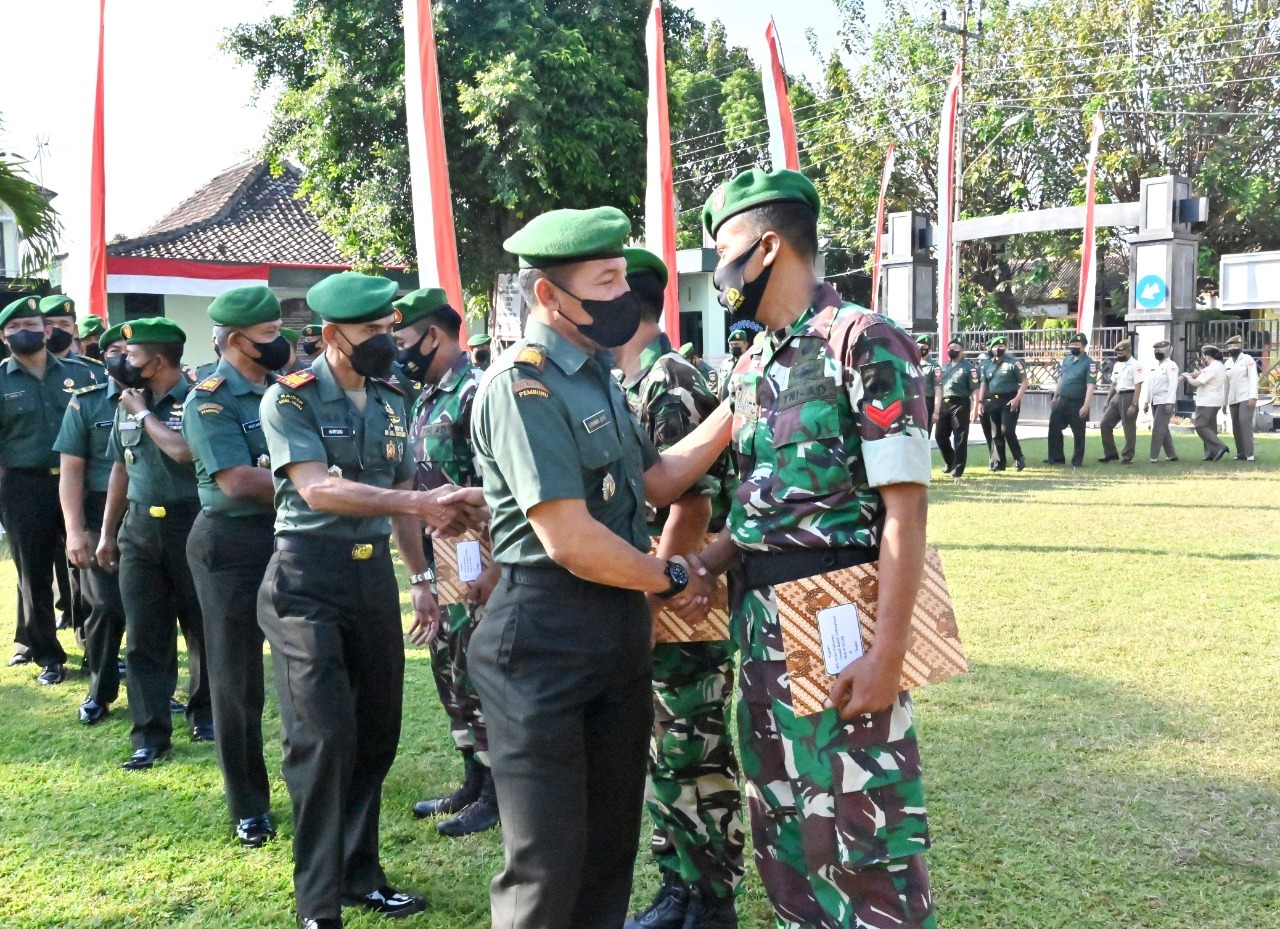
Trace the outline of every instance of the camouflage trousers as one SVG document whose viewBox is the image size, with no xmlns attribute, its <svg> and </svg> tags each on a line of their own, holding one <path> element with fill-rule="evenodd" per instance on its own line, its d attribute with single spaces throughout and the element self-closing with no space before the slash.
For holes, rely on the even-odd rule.
<svg viewBox="0 0 1280 929">
<path fill-rule="evenodd" d="M 474 750 L 476 759 L 488 767 L 488 739 L 479 698 L 467 670 L 467 652 L 471 637 L 484 609 L 471 610 L 465 603 L 441 606 L 440 629 L 430 647 L 433 676 L 441 702 L 449 719 L 452 738 L 458 750 Z"/>
<path fill-rule="evenodd" d="M 805 717 L 794 714 L 773 590 L 762 588 L 747 591 L 731 622 L 740 650 L 739 745 L 757 866 L 780 927 L 800 929 L 937 929 L 923 852 L 930 844 L 910 695 L 903 691 L 891 709 L 844 722 L 833 709 Z"/>
<path fill-rule="evenodd" d="M 650 753 L 650 775 L 646 804 L 655 824 L 651 847 L 660 867 L 679 875 L 687 886 L 700 885 L 724 899 L 733 895 L 744 873 L 744 840 L 737 765 L 726 721 L 726 706 L 732 686 L 732 648 L 729 642 L 702 642 L 694 643 L 661 643 L 654 648 L 653 686 L 655 717 Z"/>
</svg>

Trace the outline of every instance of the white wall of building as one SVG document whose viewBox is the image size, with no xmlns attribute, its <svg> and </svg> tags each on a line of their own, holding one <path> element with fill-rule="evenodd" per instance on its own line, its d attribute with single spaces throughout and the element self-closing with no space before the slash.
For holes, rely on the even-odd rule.
<svg viewBox="0 0 1280 929">
<path fill-rule="evenodd" d="M 213 299 L 209 297 L 166 294 L 164 298 L 164 315 L 181 327 L 187 336 L 183 359 L 185 363 L 193 367 L 216 360 L 216 354 L 212 345 L 212 325 L 207 312 Z"/>
</svg>

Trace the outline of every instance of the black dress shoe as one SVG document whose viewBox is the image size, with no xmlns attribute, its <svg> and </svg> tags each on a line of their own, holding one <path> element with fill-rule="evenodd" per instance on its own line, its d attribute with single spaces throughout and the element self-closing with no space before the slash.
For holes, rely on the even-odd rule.
<svg viewBox="0 0 1280 929">
<path fill-rule="evenodd" d="M 37 684 L 44 686 L 50 686 L 60 684 L 66 681 L 68 674 L 64 665 L 57 663 L 46 665 L 36 679 Z"/>
<path fill-rule="evenodd" d="M 1055 459 L 1047 458 L 1042 460 L 1042 463 L 1051 465 L 1058 464 L 1064 464 L 1066 463 L 1065 459 Z"/>
<path fill-rule="evenodd" d="M 1211 459 L 1213 461 L 1218 461 L 1225 457 L 1231 450 L 1225 446 L 1218 454 Z"/>
<path fill-rule="evenodd" d="M 85 700 L 79 708 L 79 722 L 88 725 L 93 725 L 105 719 L 109 714 L 109 705 L 99 703 L 91 698 Z"/>
<path fill-rule="evenodd" d="M 682 929 L 690 902 L 690 891 L 677 876 L 663 868 L 664 882 L 648 909 L 627 919 L 622 929 Z"/>
<path fill-rule="evenodd" d="M 1119 456 L 1105 456 L 1098 459 L 1098 463 L 1106 463 L 1119 460 Z"/>
<path fill-rule="evenodd" d="M 425 898 L 397 891 L 388 885 L 365 895 L 354 895 L 344 894 L 342 900 L 344 906 L 358 906 L 391 918 L 399 918 L 422 912 L 426 907 Z"/>
<path fill-rule="evenodd" d="M 298 920 L 299 929 L 342 929 L 343 924 L 340 917 L 302 917 L 300 916 Z"/>
<path fill-rule="evenodd" d="M 29 654 L 16 653 L 7 662 L 7 667 L 14 667 L 29 664 L 32 660 Z"/>
<path fill-rule="evenodd" d="M 122 764 L 123 770 L 146 770 L 152 767 L 169 752 L 168 747 L 159 749 L 153 748 L 143 748 L 135 750 L 129 760 Z"/>
<path fill-rule="evenodd" d="M 1167 458 L 1166 461 L 1169 462 L 1178 462 L 1180 458 L 1176 457 L 1171 457 L 1173 458 Z"/>
<path fill-rule="evenodd" d="M 56 628 L 59 631 L 69 630 L 73 628 L 73 622 L 71 616 L 65 612 L 60 615 Z"/>
<path fill-rule="evenodd" d="M 1015 460 L 1015 465 L 1016 471 L 1020 472 L 1025 469 L 1026 465 L 1025 457 L 1019 455 Z"/>
<path fill-rule="evenodd" d="M 196 743 L 209 742 L 211 743 L 215 741 L 215 735 L 213 723 L 195 725 L 191 730 L 191 742 Z"/>
<path fill-rule="evenodd" d="M 245 820 L 237 824 L 235 831 L 236 837 L 242 846 L 252 848 L 259 848 L 277 835 L 273 824 L 268 815 L 263 815 Z"/>
</svg>

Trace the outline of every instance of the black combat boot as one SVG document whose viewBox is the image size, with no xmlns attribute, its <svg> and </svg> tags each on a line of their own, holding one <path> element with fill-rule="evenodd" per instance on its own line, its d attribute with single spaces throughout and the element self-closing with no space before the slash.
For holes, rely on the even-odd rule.
<svg viewBox="0 0 1280 929">
<path fill-rule="evenodd" d="M 683 884 L 678 873 L 662 868 L 664 883 L 647 910 L 628 919 L 624 924 L 623 929 L 683 929 L 690 900 L 690 890 Z"/>
<path fill-rule="evenodd" d="M 459 837 L 490 830 L 499 824 L 499 810 L 491 770 L 482 766 L 483 780 L 480 796 L 453 818 L 439 822 L 436 829 L 443 835 L 449 837 Z"/>
<path fill-rule="evenodd" d="M 738 929 L 738 920 L 734 897 L 721 898 L 712 890 L 696 885 L 691 892 L 681 929 Z"/>
<path fill-rule="evenodd" d="M 425 818 L 438 815 L 456 815 L 479 798 L 487 769 L 475 759 L 473 749 L 462 749 L 464 763 L 464 779 L 461 785 L 450 795 L 440 798 L 415 802 L 412 808 L 415 818 Z"/>
</svg>

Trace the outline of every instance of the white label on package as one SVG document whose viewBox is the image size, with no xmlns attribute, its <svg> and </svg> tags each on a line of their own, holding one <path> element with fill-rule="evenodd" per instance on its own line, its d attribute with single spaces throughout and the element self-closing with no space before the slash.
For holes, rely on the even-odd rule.
<svg viewBox="0 0 1280 929">
<path fill-rule="evenodd" d="M 464 541 L 457 543 L 456 549 L 459 580 L 464 583 L 471 583 L 478 579 L 482 571 L 482 558 L 480 541 Z"/>
<path fill-rule="evenodd" d="M 826 673 L 835 677 L 855 660 L 862 656 L 864 651 L 858 608 L 855 604 L 844 604 L 819 611 L 818 620 Z"/>
</svg>

